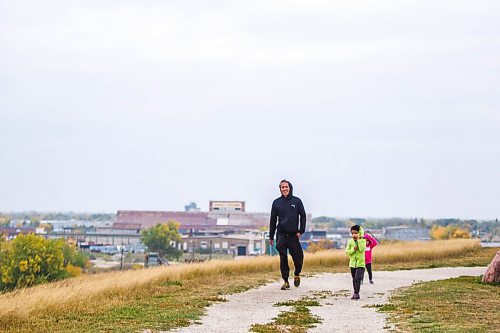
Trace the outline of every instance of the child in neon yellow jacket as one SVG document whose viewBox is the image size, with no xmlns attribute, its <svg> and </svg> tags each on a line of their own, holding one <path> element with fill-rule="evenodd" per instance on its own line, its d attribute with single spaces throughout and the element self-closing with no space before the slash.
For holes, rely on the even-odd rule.
<svg viewBox="0 0 500 333">
<path fill-rule="evenodd" d="M 352 239 L 349 240 L 347 244 L 346 251 L 350 258 L 349 264 L 353 281 L 353 285 L 354 293 L 351 299 L 355 300 L 360 299 L 359 293 L 362 279 L 364 275 L 365 269 L 365 255 L 366 241 L 363 237 L 365 231 L 359 225 L 355 225 L 351 227 L 351 231 Z"/>
</svg>

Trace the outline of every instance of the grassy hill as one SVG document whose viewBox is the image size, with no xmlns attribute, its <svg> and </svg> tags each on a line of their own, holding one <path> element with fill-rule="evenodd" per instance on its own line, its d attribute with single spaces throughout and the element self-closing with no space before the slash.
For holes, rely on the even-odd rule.
<svg viewBox="0 0 500 333">
<path fill-rule="evenodd" d="M 221 299 L 221 295 L 244 291 L 279 277 L 279 258 L 263 256 L 248 259 L 225 261 L 211 261 L 207 263 L 161 267 L 157 268 L 89 275 L 7 293 L 0 294 L 0 331 L 5 332 L 101 332 L 105 331 L 122 332 L 139 331 L 145 329 L 164 330 L 187 325 L 201 317 L 206 306 Z M 481 248 L 476 240 L 455 240 L 448 241 L 393 243 L 380 245 L 374 251 L 374 270 L 387 270 L 423 268 L 443 266 L 468 266 L 487 265 L 497 250 Z M 343 250 L 330 250 L 306 255 L 303 275 L 314 274 L 318 272 L 348 272 L 347 257 Z"/>
</svg>

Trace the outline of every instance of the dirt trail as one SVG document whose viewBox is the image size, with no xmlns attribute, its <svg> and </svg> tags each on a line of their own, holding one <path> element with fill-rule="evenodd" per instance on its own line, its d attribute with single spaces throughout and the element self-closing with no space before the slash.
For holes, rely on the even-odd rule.
<svg viewBox="0 0 500 333">
<path fill-rule="evenodd" d="M 369 328 L 369 332 L 385 332 L 389 326 L 386 322 L 384 314 L 376 312 L 376 308 L 362 307 L 365 305 L 386 303 L 390 294 L 394 289 L 410 285 L 416 282 L 438 280 L 461 276 L 479 276 L 485 272 L 486 267 L 457 267 L 453 268 L 444 268 L 396 271 L 374 271 L 374 285 L 366 283 L 361 288 L 361 300 L 357 301 L 351 300 L 352 284 L 350 274 L 345 273 L 331 274 L 323 274 L 308 278 L 303 278 L 301 287 L 285 291 L 279 290 L 280 282 L 271 283 L 242 293 L 226 296 L 227 302 L 214 304 L 207 309 L 207 314 L 201 318 L 202 325 L 195 325 L 173 331 L 177 333 L 222 333 L 249 332 L 250 325 L 268 323 L 281 312 L 290 309 L 285 307 L 273 307 L 275 303 L 288 300 L 297 300 L 304 296 L 313 296 L 313 293 L 329 291 L 327 298 L 319 300 L 322 306 L 316 307 L 309 307 L 312 313 L 322 318 L 322 323 L 307 332 L 313 333 L 352 332 L 359 332 L 359 325 L 353 325 L 353 318 L 363 318 L 363 327 Z"/>
</svg>

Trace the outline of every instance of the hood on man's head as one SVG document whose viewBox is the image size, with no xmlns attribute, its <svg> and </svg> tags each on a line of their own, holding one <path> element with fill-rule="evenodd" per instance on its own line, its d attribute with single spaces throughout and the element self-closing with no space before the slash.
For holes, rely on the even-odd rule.
<svg viewBox="0 0 500 333">
<path fill-rule="evenodd" d="M 289 181 L 285 179 L 284 179 L 280 181 L 279 186 L 280 192 L 281 194 L 281 190 L 280 187 L 281 183 L 285 182 L 288 183 L 290 191 L 289 192 L 289 196 L 287 197 L 291 197 L 293 194 L 293 187 L 290 181 Z"/>
</svg>

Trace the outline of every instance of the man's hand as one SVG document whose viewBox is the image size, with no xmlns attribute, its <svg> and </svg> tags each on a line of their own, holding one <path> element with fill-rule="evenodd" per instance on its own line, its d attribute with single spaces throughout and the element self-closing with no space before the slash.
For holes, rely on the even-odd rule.
<svg viewBox="0 0 500 333">
<path fill-rule="evenodd" d="M 300 238 L 301 237 L 301 233 L 299 232 L 296 233 L 297 238 Z"/>
<path fill-rule="evenodd" d="M 270 239 L 269 242 L 271 246 L 274 246 L 274 240 L 272 239 Z"/>
<path fill-rule="evenodd" d="M 356 246 L 354 246 L 354 251 L 358 251 L 358 247 Z"/>
</svg>

